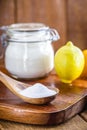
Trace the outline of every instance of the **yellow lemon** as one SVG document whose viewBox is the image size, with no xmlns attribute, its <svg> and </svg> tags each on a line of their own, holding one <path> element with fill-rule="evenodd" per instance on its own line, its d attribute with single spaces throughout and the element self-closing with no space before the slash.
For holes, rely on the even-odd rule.
<svg viewBox="0 0 87 130">
<path fill-rule="evenodd" d="M 70 83 L 81 75 L 82 72 L 84 67 L 84 56 L 82 52 L 78 47 L 74 46 L 72 42 L 70 41 L 68 42 L 67 43 L 67 44 L 61 47 L 56 53 L 54 59 L 54 64 L 55 70 L 59 77 L 62 82 L 66 83 Z"/>
</svg>

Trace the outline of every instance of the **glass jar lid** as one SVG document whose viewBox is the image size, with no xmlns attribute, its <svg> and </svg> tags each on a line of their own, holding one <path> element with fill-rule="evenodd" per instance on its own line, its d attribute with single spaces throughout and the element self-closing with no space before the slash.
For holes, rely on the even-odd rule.
<svg viewBox="0 0 87 130">
<path fill-rule="evenodd" d="M 49 40 L 54 41 L 58 40 L 60 38 L 58 32 L 54 29 L 49 28 L 49 26 L 44 25 L 46 24 L 38 23 L 19 23 L 15 24 L 12 24 L 8 26 L 7 25 L 5 29 L 5 25 L 3 28 L 2 26 L 2 30 L 5 30 L 8 42 L 9 41 L 14 42 L 18 42 L 22 43 L 27 42 L 31 43 L 33 42 L 37 43 L 35 42 L 40 42 Z"/>
<path fill-rule="evenodd" d="M 26 32 L 24 31 L 29 32 L 40 31 L 44 31 L 49 29 L 49 27 L 44 24 L 40 23 L 20 23 L 16 24 L 13 24 L 9 26 L 8 27 L 9 31 L 13 31 L 22 32 Z"/>
</svg>

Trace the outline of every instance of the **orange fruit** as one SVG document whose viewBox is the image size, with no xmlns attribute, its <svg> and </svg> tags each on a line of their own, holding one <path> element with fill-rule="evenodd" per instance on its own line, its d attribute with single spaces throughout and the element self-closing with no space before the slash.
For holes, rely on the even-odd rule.
<svg viewBox="0 0 87 130">
<path fill-rule="evenodd" d="M 82 72 L 81 77 L 87 77 L 87 49 L 86 49 L 82 51 L 84 52 L 83 53 L 85 61 L 84 67 Z"/>
</svg>

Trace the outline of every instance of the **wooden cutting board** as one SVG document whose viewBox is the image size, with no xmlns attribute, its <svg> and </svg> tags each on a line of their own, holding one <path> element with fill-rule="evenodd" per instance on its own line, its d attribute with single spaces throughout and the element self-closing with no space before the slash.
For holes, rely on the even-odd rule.
<svg viewBox="0 0 87 130">
<path fill-rule="evenodd" d="M 44 84 L 45 85 L 50 85 L 50 86 L 59 88 L 60 92 L 52 102 L 48 104 L 44 105 L 34 105 L 23 102 L 23 101 L 14 95 L 1 83 L 0 84 L 0 119 L 2 119 L 19 122 L 24 123 L 32 124 L 45 125 L 51 125 L 58 124 L 64 122 L 72 117 L 78 113 L 82 111 L 86 104 L 87 103 L 87 81 L 79 79 L 68 85 L 68 84 L 61 83 L 60 81 L 54 72 L 53 72 L 48 75 L 48 76 L 41 79 L 24 81 L 22 82 L 26 82 L 30 84 L 37 83 L 39 82 Z M 86 88 L 83 88 L 84 85 Z M 5 72 L 4 70 L 1 71 Z"/>
</svg>

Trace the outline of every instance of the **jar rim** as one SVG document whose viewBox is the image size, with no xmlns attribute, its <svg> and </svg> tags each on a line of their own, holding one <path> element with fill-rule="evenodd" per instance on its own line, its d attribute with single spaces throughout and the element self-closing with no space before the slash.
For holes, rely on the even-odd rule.
<svg viewBox="0 0 87 130">
<path fill-rule="evenodd" d="M 45 31 L 49 29 L 49 27 L 44 24 L 40 23 L 19 23 L 15 24 L 11 24 L 9 27 L 8 25 L 8 31 L 12 31 L 21 32 L 30 32 L 41 31 Z"/>
</svg>

